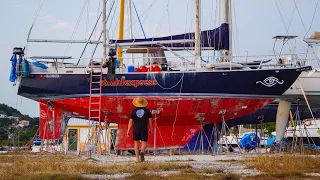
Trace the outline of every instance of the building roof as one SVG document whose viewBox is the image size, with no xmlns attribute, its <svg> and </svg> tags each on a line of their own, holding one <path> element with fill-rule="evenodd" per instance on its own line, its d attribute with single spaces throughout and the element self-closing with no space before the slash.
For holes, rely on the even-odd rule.
<svg viewBox="0 0 320 180">
<path fill-rule="evenodd" d="M 68 122 L 68 126 L 88 126 L 88 121 L 87 119 L 77 118 L 70 118 Z M 114 123 L 110 123 L 109 127 L 110 126 L 116 126 L 118 125 Z M 106 124 L 103 122 L 100 123 L 104 126 Z M 95 122 L 91 121 L 91 124 Z M 95 123 L 98 123 L 96 120 Z"/>
</svg>

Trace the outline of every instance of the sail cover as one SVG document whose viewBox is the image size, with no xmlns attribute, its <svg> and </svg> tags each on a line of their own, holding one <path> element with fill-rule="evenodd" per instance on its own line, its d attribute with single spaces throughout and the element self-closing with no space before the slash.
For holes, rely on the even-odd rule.
<svg viewBox="0 0 320 180">
<path fill-rule="evenodd" d="M 211 30 L 202 31 L 201 34 L 201 47 L 208 49 L 219 50 L 229 50 L 229 31 L 228 24 L 224 23 L 219 27 L 215 29 Z M 185 33 L 187 34 L 182 34 L 163 37 L 152 38 L 140 39 L 116 40 L 110 40 L 110 44 L 131 43 L 144 42 L 143 46 L 160 46 L 156 44 L 145 44 L 147 42 L 163 41 L 178 40 L 194 40 L 195 33 Z M 177 43 L 163 44 L 161 45 L 164 46 L 168 48 L 177 48 L 181 49 L 182 48 L 192 48 L 196 45 L 195 44 L 194 42 L 181 42 Z"/>
</svg>

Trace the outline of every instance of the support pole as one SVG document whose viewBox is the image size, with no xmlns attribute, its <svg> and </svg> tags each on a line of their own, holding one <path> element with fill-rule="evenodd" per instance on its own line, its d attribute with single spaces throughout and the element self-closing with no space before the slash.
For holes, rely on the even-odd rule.
<svg viewBox="0 0 320 180">
<path fill-rule="evenodd" d="M 157 149 L 156 144 L 156 133 L 157 135 L 156 131 L 157 121 L 156 123 L 157 119 L 156 115 L 155 113 L 154 126 L 154 155 L 156 155 L 156 147 Z"/>
</svg>

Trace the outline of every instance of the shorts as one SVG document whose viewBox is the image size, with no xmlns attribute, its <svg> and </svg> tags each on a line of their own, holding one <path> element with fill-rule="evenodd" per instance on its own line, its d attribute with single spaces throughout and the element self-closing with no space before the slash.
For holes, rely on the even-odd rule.
<svg viewBox="0 0 320 180">
<path fill-rule="evenodd" d="M 136 141 L 142 141 L 147 142 L 148 140 L 148 131 L 135 131 L 133 134 L 133 140 Z"/>
</svg>

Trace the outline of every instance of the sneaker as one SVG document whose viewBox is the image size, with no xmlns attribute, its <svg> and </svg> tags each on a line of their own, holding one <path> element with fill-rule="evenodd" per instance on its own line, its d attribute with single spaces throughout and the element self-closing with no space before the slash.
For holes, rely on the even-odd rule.
<svg viewBox="0 0 320 180">
<path fill-rule="evenodd" d="M 141 162 L 143 162 L 145 160 L 144 155 L 145 155 L 142 151 L 140 154 L 141 158 Z"/>
</svg>

